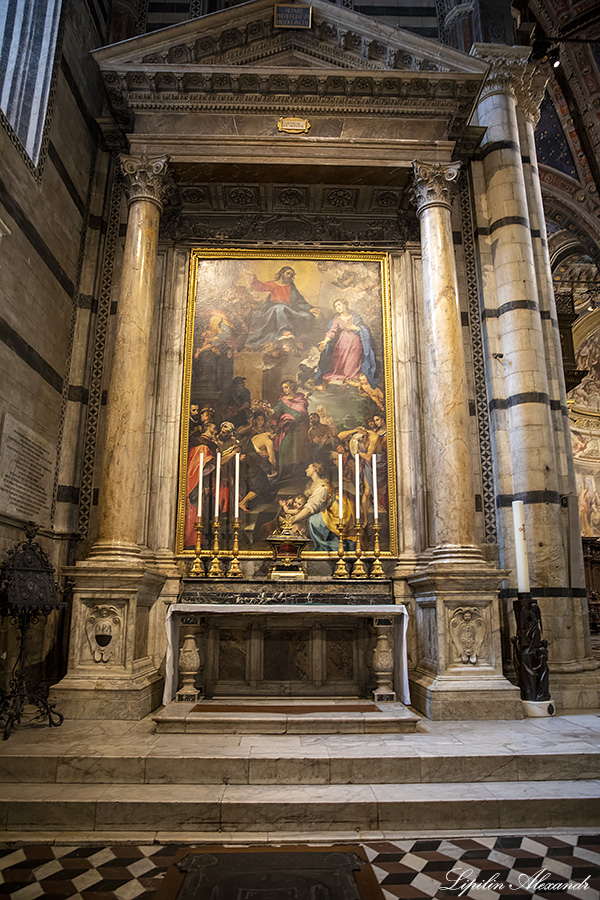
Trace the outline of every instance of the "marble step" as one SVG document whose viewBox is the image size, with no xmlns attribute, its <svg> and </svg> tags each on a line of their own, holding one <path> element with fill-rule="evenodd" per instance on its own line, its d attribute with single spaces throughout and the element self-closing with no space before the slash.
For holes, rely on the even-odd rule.
<svg viewBox="0 0 600 900">
<path fill-rule="evenodd" d="M 69 746 L 55 747 L 51 752 L 49 743 L 27 753 L 4 745 L 0 757 L 0 784 L 74 784 L 105 785 L 109 784 L 188 785 L 220 784 L 241 785 L 310 785 L 413 784 L 563 781 L 567 774 L 572 782 L 592 780 L 600 775 L 600 751 L 593 747 L 551 751 L 521 748 L 518 752 L 478 748 L 470 750 L 450 744 L 433 748 L 406 746 L 403 739 L 382 741 L 366 738 L 359 742 L 350 736 L 338 736 L 326 741 L 288 736 L 256 738 L 253 744 L 237 745 L 234 738 L 199 738 L 196 746 L 181 747 L 178 739 L 164 736 L 150 749 L 127 744 L 99 747 Z"/>
<path fill-rule="evenodd" d="M 315 785 L 192 785 L 4 784 L 0 786 L 0 830 L 28 832 L 52 829 L 75 832 L 114 831 L 230 832 L 341 831 L 435 830 L 440 828 L 471 829 L 597 827 L 600 804 L 600 782 L 596 781 L 512 782 L 413 784 Z"/>
<path fill-rule="evenodd" d="M 158 734 L 205 734 L 212 733 L 235 734 L 354 734 L 415 733 L 421 717 L 401 703 L 381 703 L 377 711 L 370 710 L 371 704 L 365 703 L 366 712 L 344 710 L 344 701 L 290 700 L 283 699 L 274 700 L 228 701 L 239 707 L 260 705 L 264 708 L 259 712 L 223 712 L 222 707 L 227 701 L 201 701 L 203 712 L 195 712 L 196 703 L 180 702 L 173 701 L 153 716 Z M 286 704 L 289 708 L 307 706 L 315 708 L 322 704 L 327 712 L 311 712 L 303 714 L 274 712 L 268 708 L 272 706 L 280 708 Z M 331 707 L 339 704 L 340 712 L 332 712 Z M 360 706 L 360 700 L 353 703 Z"/>
</svg>

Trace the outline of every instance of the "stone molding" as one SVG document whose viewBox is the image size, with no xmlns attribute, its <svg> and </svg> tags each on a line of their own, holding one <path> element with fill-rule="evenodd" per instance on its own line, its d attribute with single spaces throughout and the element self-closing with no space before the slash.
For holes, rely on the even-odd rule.
<svg viewBox="0 0 600 900">
<path fill-rule="evenodd" d="M 549 78 L 548 76 L 533 70 L 530 77 L 526 77 L 516 88 L 516 96 L 518 105 L 527 121 L 536 127 L 540 118 L 540 111 L 541 103 L 544 97 Z"/>
<path fill-rule="evenodd" d="M 168 166 L 169 160 L 167 156 L 150 159 L 146 156 L 136 157 L 120 154 L 120 160 L 124 178 L 124 187 L 129 205 L 136 201 L 145 200 L 154 203 L 162 211 L 164 201 L 174 189 Z"/>
<path fill-rule="evenodd" d="M 457 191 L 461 162 L 458 161 L 446 164 L 442 163 L 430 163 L 413 160 L 413 186 L 410 192 L 410 199 L 417 208 L 417 215 L 420 216 L 428 208 L 437 206 L 451 210 L 453 198 Z"/>
<path fill-rule="evenodd" d="M 497 93 L 508 94 L 516 100 L 527 73 L 528 59 L 530 52 L 530 48 L 516 47 L 512 48 L 502 45 L 474 44 L 471 50 L 471 55 L 487 63 L 490 67 L 480 97 L 480 101 L 493 94 Z"/>
</svg>

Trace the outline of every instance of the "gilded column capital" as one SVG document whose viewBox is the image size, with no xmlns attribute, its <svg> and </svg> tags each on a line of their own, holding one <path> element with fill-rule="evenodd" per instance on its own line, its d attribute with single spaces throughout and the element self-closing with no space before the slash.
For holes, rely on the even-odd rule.
<svg viewBox="0 0 600 900">
<path fill-rule="evenodd" d="M 410 199 L 417 208 L 417 213 L 419 217 L 427 208 L 435 206 L 451 209 L 453 196 L 456 192 L 461 164 L 460 162 L 444 163 L 432 163 L 413 160 L 413 183 L 410 193 Z"/>
<path fill-rule="evenodd" d="M 164 201 L 173 190 L 173 185 L 169 170 L 169 157 L 149 158 L 144 155 L 137 157 L 121 154 L 119 158 L 124 176 L 124 186 L 129 205 L 138 200 L 145 200 L 155 203 L 162 212 Z"/>
<path fill-rule="evenodd" d="M 495 93 L 507 94 L 516 99 L 526 75 L 530 48 L 517 47 L 513 48 L 502 45 L 474 44 L 471 50 L 471 55 L 490 65 L 482 90 L 480 100 Z"/>
<path fill-rule="evenodd" d="M 535 128 L 539 122 L 541 103 L 544 97 L 549 77 L 539 72 L 530 69 L 525 78 L 518 89 L 516 94 L 518 105 L 524 116 Z"/>
</svg>

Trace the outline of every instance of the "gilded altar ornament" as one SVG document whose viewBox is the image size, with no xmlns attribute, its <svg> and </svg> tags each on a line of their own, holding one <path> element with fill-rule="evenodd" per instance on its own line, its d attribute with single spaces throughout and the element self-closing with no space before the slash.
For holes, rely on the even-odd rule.
<svg viewBox="0 0 600 900">
<path fill-rule="evenodd" d="M 213 537 L 212 560 L 208 575 L 209 578 L 216 578 L 223 577 L 223 570 L 219 558 L 220 554 L 219 539 L 219 533 L 220 523 L 218 518 L 215 518 L 213 522 Z"/>
<path fill-rule="evenodd" d="M 243 574 L 238 562 L 239 550 L 239 539 L 240 519 L 236 516 L 233 523 L 233 528 L 234 532 L 232 552 L 232 558 L 227 575 L 228 578 L 241 578 Z"/>
<path fill-rule="evenodd" d="M 375 519 L 373 524 L 374 532 L 374 551 L 373 549 L 374 559 L 370 573 L 372 578 L 381 578 L 386 576 L 381 565 L 380 558 L 381 553 L 379 536 L 380 524 L 378 519 Z"/>
<path fill-rule="evenodd" d="M 337 553 L 338 557 L 338 561 L 333 576 L 335 578 L 348 578 L 349 574 L 346 561 L 345 560 L 345 552 L 343 540 L 344 540 L 344 532 L 345 528 L 343 520 L 340 518 L 338 522 L 339 536 L 339 544 Z"/>
<path fill-rule="evenodd" d="M 273 552 L 273 560 L 269 572 L 268 579 L 275 581 L 306 581 L 306 571 L 301 559 L 302 552 L 311 541 L 298 525 L 293 523 L 294 513 L 284 513 L 280 519 L 280 527 L 271 533 L 266 539 Z"/>
<path fill-rule="evenodd" d="M 190 577 L 205 577 L 206 573 L 201 557 L 202 551 L 201 545 L 202 525 L 202 521 L 199 517 L 195 525 L 196 534 L 195 553 L 195 557 L 193 565 L 190 571 Z"/>
<path fill-rule="evenodd" d="M 278 131 L 290 134 L 307 134 L 311 127 L 311 123 L 307 119 L 303 119 L 295 117 L 280 117 L 277 123 Z"/>
<path fill-rule="evenodd" d="M 362 579 L 367 577 L 367 572 L 362 559 L 361 534 L 362 536 L 363 527 L 360 522 L 357 522 L 356 527 L 356 547 L 355 552 L 356 556 L 356 560 L 352 569 L 351 578 L 358 578 Z"/>
</svg>

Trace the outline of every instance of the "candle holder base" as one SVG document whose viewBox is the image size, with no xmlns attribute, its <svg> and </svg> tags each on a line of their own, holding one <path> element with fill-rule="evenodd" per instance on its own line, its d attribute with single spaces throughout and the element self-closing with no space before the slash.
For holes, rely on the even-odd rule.
<svg viewBox="0 0 600 900">
<path fill-rule="evenodd" d="M 360 524 L 357 524 L 356 533 L 356 559 L 352 569 L 351 577 L 359 579 L 367 578 L 367 571 L 362 560 L 362 553 L 361 540 L 362 528 Z"/>
<path fill-rule="evenodd" d="M 198 555 L 194 561 L 193 565 L 189 573 L 189 577 L 196 578 L 202 578 L 206 577 L 206 573 L 204 565 L 200 557 Z"/>
<path fill-rule="evenodd" d="M 375 532 L 374 537 L 374 560 L 371 569 L 370 578 L 382 578 L 386 576 L 381 565 L 379 557 L 381 552 L 380 547 L 379 535 L 380 525 L 378 520 L 375 520 L 373 527 Z"/>
<path fill-rule="evenodd" d="M 230 564 L 227 574 L 227 578 L 243 578 L 243 573 L 239 565 L 237 558 L 233 557 Z"/>
</svg>

